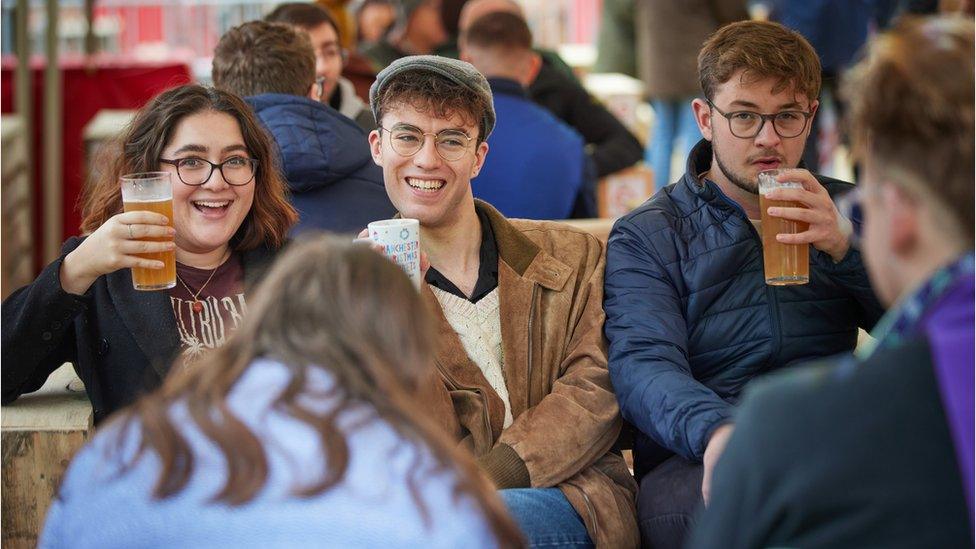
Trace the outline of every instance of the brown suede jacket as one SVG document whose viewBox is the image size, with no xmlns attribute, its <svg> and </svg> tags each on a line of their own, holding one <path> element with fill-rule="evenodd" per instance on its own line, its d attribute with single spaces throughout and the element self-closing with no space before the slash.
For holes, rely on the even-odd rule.
<svg viewBox="0 0 976 549">
<path fill-rule="evenodd" d="M 503 431 L 504 403 L 463 349 L 461 341 L 443 315 L 434 294 L 424 285 L 425 299 L 438 318 L 440 339 L 436 362 L 446 390 L 429 401 L 436 414 L 476 457 L 499 488 L 559 487 L 582 518 L 597 547 L 637 547 L 639 543 L 635 507 L 636 485 L 621 456 L 610 451 L 621 428 L 621 417 L 608 375 L 602 306 L 605 246 L 592 235 L 559 223 L 507 219 L 484 202 L 476 201 L 476 207 L 487 212 L 497 243 L 499 259 L 498 281 L 505 377 L 514 422 Z"/>
</svg>

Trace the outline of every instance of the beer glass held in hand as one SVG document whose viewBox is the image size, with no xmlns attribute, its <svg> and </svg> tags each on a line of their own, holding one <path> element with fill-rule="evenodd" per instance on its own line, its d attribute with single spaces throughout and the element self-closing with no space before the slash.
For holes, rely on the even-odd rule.
<svg viewBox="0 0 976 549">
<path fill-rule="evenodd" d="M 779 170 L 760 172 L 758 185 L 760 197 L 761 223 L 765 280 L 768 285 L 789 285 L 806 284 L 809 280 L 809 249 L 807 244 L 784 244 L 777 241 L 776 234 L 793 234 L 803 232 L 808 229 L 809 224 L 768 215 L 767 210 L 771 207 L 804 207 L 800 202 L 773 200 L 766 199 L 766 194 L 776 188 L 803 188 L 799 182 L 781 182 L 776 180 Z"/>
<path fill-rule="evenodd" d="M 124 175 L 120 177 L 124 211 L 149 211 L 165 215 L 169 220 L 169 226 L 173 225 L 173 207 L 171 178 L 169 172 L 148 172 Z M 156 290 L 172 288 L 176 283 L 175 251 L 171 251 L 137 254 L 142 258 L 159 261 L 165 265 L 161 270 L 138 267 L 132 268 L 133 285 L 136 290 Z M 147 237 L 141 240 L 162 241 L 173 241 L 172 237 Z"/>
</svg>

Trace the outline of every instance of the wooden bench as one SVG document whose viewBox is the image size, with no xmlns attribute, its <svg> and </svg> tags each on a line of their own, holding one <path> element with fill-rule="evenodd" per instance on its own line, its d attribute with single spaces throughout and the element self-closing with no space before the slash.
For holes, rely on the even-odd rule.
<svg viewBox="0 0 976 549">
<path fill-rule="evenodd" d="M 21 396 L 17 401 L 0 409 L 2 447 L 2 548 L 36 547 L 37 537 L 43 526 L 43 521 L 67 467 L 74 455 L 88 439 L 92 429 L 93 413 L 82 384 L 70 364 L 64 364 L 50 376 L 44 386 L 36 392 Z"/>
</svg>

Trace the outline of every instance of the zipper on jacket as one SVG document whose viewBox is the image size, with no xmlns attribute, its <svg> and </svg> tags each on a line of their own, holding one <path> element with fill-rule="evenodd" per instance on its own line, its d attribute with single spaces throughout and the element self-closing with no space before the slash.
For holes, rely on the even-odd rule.
<svg viewBox="0 0 976 549">
<path fill-rule="evenodd" d="M 770 315 L 771 327 L 771 344 L 772 348 L 768 359 L 763 367 L 763 371 L 769 370 L 775 362 L 779 354 L 782 344 L 781 337 L 780 316 L 777 294 L 773 286 L 765 283 L 765 278 L 763 274 L 763 281 L 765 288 Z M 742 218 L 746 220 L 748 228 L 755 239 L 759 244 L 759 250 L 763 249 L 761 236 L 742 208 L 733 202 L 722 194 L 718 195 L 734 207 L 735 211 L 739 212 Z"/>
<path fill-rule="evenodd" d="M 452 390 L 470 391 L 478 395 L 482 403 L 482 415 L 486 429 L 487 435 L 493 444 L 494 438 L 490 422 L 490 417 L 488 411 L 487 397 L 479 387 L 469 387 L 461 386 L 457 381 L 452 378 L 439 362 L 435 360 L 435 365 L 441 376 L 448 384 Z"/>
<path fill-rule="evenodd" d="M 780 320 L 780 314 L 775 289 L 773 286 L 766 284 L 766 290 L 770 311 L 772 339 L 772 347 L 770 356 L 762 371 L 766 371 L 770 369 L 778 357 L 782 343 Z"/>
<path fill-rule="evenodd" d="M 527 360 L 527 377 L 526 400 L 526 410 L 530 409 L 532 390 L 533 342 L 533 324 L 536 308 L 538 285 L 534 285 L 532 293 L 528 323 L 528 328 L 527 347 L 528 351 Z"/>
</svg>

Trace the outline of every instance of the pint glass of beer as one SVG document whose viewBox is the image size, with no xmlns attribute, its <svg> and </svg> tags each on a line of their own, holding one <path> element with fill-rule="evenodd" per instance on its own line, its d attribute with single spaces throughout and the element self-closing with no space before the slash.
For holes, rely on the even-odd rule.
<svg viewBox="0 0 976 549">
<path fill-rule="evenodd" d="M 767 193 L 778 188 L 803 188 L 799 182 L 781 182 L 776 179 L 781 170 L 770 170 L 759 173 L 758 182 L 760 199 L 761 221 L 765 280 L 768 285 L 787 285 L 806 284 L 809 280 L 809 245 L 785 244 L 776 241 L 776 234 L 792 234 L 806 231 L 809 224 L 777 217 L 769 216 L 766 210 L 770 207 L 804 207 L 800 203 L 791 201 L 771 200 L 766 198 Z"/>
<path fill-rule="evenodd" d="M 173 225 L 173 207 L 171 178 L 169 172 L 148 172 L 123 175 L 120 179 L 124 211 L 149 211 L 165 215 L 169 220 L 169 226 Z M 138 254 L 139 257 L 164 262 L 164 269 L 158 270 L 136 267 L 132 268 L 133 285 L 136 290 L 156 290 L 172 288 L 176 283 L 175 250 L 161 252 Z M 147 237 L 141 240 L 156 241 L 171 241 L 172 237 L 152 238 Z"/>
</svg>

